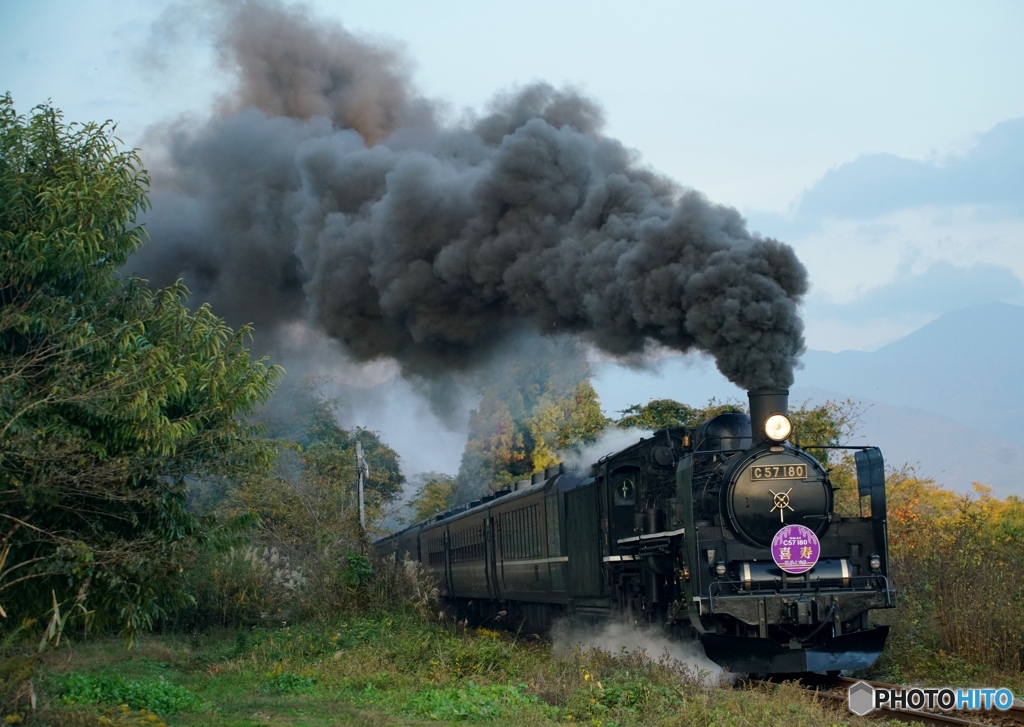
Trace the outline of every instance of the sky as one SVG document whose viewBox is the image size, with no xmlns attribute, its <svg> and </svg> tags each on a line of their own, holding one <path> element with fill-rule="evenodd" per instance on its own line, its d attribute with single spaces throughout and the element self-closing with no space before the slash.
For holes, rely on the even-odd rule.
<svg viewBox="0 0 1024 727">
<path fill-rule="evenodd" d="M 742 212 L 752 230 L 790 244 L 809 271 L 811 288 L 802 307 L 808 348 L 830 351 L 878 349 L 951 310 L 991 301 L 1024 304 L 1024 43 L 1024 4 L 1017 2 L 732 2 L 728 3 L 563 1 L 503 3 L 393 0 L 308 2 L 309 13 L 401 51 L 422 94 L 443 102 L 451 118 L 483 108 L 495 94 L 538 80 L 576 88 L 603 106 L 607 133 L 635 151 L 647 166 Z M 116 120 L 120 137 L 147 158 L 147 131 L 157 124 L 207 116 L 232 80 L 213 50 L 207 27 L 210 3 L 155 1 L 0 0 L 0 92 L 9 91 L 21 113 L 48 99 L 72 121 Z"/>
</svg>

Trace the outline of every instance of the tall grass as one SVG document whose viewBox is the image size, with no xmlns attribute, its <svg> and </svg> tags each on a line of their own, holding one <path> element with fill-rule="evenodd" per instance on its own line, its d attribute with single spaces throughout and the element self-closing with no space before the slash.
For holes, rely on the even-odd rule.
<svg viewBox="0 0 1024 727">
<path fill-rule="evenodd" d="M 361 613 L 399 611 L 405 609 L 432 611 L 437 599 L 437 590 L 416 564 L 396 563 L 394 559 L 378 557 L 366 543 L 354 538 L 339 538 L 329 543 L 311 546 L 282 545 L 274 546 L 252 545 L 222 553 L 207 553 L 196 556 L 188 575 L 195 602 L 171 615 L 162 625 L 174 631 L 197 632 L 211 628 L 278 627 L 289 624 L 324 620 Z"/>
</svg>

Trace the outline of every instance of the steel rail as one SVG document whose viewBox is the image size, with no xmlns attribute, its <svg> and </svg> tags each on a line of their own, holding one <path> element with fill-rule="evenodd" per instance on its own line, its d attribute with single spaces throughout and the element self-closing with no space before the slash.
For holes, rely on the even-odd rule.
<svg viewBox="0 0 1024 727">
<path fill-rule="evenodd" d="M 954 725 L 962 727 L 1009 727 L 1017 725 L 1024 725 L 1024 708 L 1015 704 L 1005 711 L 995 709 L 974 711 L 959 711 L 947 712 L 885 707 L 864 716 L 869 719 L 897 719 L 905 722 L 936 725 Z M 791 682 L 799 688 L 810 691 L 844 711 L 848 712 L 847 689 L 860 681 L 877 688 L 895 688 L 908 689 L 907 685 L 896 685 L 867 680 L 842 677 L 823 677 L 817 678 L 807 677 Z M 777 681 L 751 680 L 747 683 L 779 685 Z"/>
<path fill-rule="evenodd" d="M 988 709 L 973 711 L 954 711 L 950 713 L 940 712 L 923 712 L 927 714 L 938 714 L 942 715 L 955 714 L 968 718 L 966 723 L 993 725 L 1024 725 L 1024 706 L 1020 706 L 1016 701 L 1008 710 Z M 896 688 L 909 689 L 908 685 L 897 685 L 867 680 L 844 677 L 835 677 L 834 682 L 847 689 L 858 682 L 863 681 L 873 687 L 891 689 Z M 969 722 L 976 719 L 986 720 L 981 722 Z"/>
</svg>

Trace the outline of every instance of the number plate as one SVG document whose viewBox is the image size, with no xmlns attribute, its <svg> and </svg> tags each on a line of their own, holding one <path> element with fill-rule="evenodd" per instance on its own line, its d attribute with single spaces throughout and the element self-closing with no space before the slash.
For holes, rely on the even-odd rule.
<svg viewBox="0 0 1024 727">
<path fill-rule="evenodd" d="M 789 464 L 787 465 L 767 465 L 755 466 L 751 468 L 751 476 L 753 480 L 807 479 L 807 464 Z"/>
</svg>

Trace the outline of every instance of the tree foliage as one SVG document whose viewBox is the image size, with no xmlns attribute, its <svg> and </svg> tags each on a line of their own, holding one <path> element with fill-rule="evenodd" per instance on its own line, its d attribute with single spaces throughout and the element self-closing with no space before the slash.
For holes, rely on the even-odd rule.
<svg viewBox="0 0 1024 727">
<path fill-rule="evenodd" d="M 912 469 L 906 467 L 887 473 L 888 514 L 890 538 L 890 576 L 897 589 L 898 607 L 893 616 L 893 637 L 882 662 L 904 679 L 947 679 L 957 665 L 985 666 L 1008 674 L 1019 674 L 1024 665 L 1024 522 L 1024 503 L 1019 497 L 995 498 L 990 488 L 974 483 L 974 497 L 947 490 L 932 480 L 917 477 Z"/>
<path fill-rule="evenodd" d="M 405 479 L 401 472 L 399 455 L 374 432 L 366 429 L 346 430 L 339 425 L 333 413 L 334 402 L 323 395 L 315 381 L 309 379 L 296 383 L 284 382 L 271 405 L 260 413 L 266 422 L 268 435 L 273 436 L 284 449 L 274 469 L 263 476 L 246 478 L 238 482 L 229 507 L 238 512 L 251 512 L 258 516 L 261 523 L 258 534 L 264 544 L 303 550 L 340 537 L 356 538 L 355 526 L 358 521 L 356 442 L 361 443 L 369 471 L 364 481 L 364 498 L 368 527 L 383 516 L 386 506 L 401 495 Z"/>
<path fill-rule="evenodd" d="M 413 498 L 410 503 L 412 511 L 411 522 L 415 523 L 420 522 L 448 509 L 454 505 L 453 497 L 455 478 L 447 474 L 432 472 L 428 472 L 418 475 L 420 483 Z"/>
<path fill-rule="evenodd" d="M 130 637 L 185 600 L 180 572 L 187 552 L 216 536 L 205 521 L 185 508 L 190 478 L 235 474 L 269 466 L 273 452 L 241 416 L 269 398 L 280 371 L 251 359 L 243 341 L 249 330 L 234 331 L 205 306 L 193 312 L 185 304 L 186 290 L 180 285 L 153 293 L 142 280 L 118 277 L 118 269 L 144 239 L 135 214 L 146 205 L 147 176 L 134 152 L 120 151 L 111 126 L 65 124 L 58 110 L 39 106 L 28 118 L 17 115 L 9 95 L 0 101 L 0 400 L 0 602 L 12 624 L 74 605 L 88 623 L 109 620 Z"/>
<path fill-rule="evenodd" d="M 829 450 L 821 447 L 834 447 L 842 444 L 851 437 L 859 420 L 860 410 L 850 399 L 840 402 L 829 400 L 820 405 L 812 406 L 806 401 L 801 404 L 799 408 L 790 411 L 789 415 L 793 425 L 792 441 L 824 463 L 840 461 L 840 455 L 830 457 Z"/>
<path fill-rule="evenodd" d="M 601 411 L 599 400 L 589 380 L 590 370 L 581 347 L 572 339 L 538 337 L 529 337 L 518 349 L 503 356 L 484 380 L 480 404 L 470 415 L 468 437 L 455 487 L 455 501 L 463 501 L 491 489 L 503 487 L 559 461 L 559 454 L 596 440 L 609 423 Z"/>
<path fill-rule="evenodd" d="M 374 577 L 367 558 L 368 534 L 378 533 L 388 507 L 402 492 L 405 479 L 401 472 L 399 455 L 374 432 L 366 429 L 345 430 L 333 415 L 336 402 L 325 397 L 313 379 L 297 382 L 284 381 L 272 402 L 259 415 L 266 420 L 268 432 L 276 437 L 282 451 L 273 469 L 265 474 L 238 479 L 225 491 L 221 507 L 229 514 L 253 514 L 257 520 L 250 545 L 240 559 L 238 553 L 204 565 L 215 583 L 201 591 L 203 608 L 187 615 L 189 623 L 211 623 L 210 611 L 223 613 L 220 623 L 249 623 L 254 614 L 286 621 L 333 615 L 356 606 L 367 593 L 359 589 Z M 367 533 L 358 526 L 356 442 L 361 443 L 369 470 L 364 485 Z"/>
<path fill-rule="evenodd" d="M 620 428 L 654 430 L 678 426 L 694 427 L 704 421 L 720 414 L 746 411 L 739 405 L 731 402 L 719 403 L 713 398 L 703 407 L 693 407 L 671 399 L 655 399 L 643 405 L 633 405 L 619 412 L 622 416 L 615 422 Z"/>
</svg>

